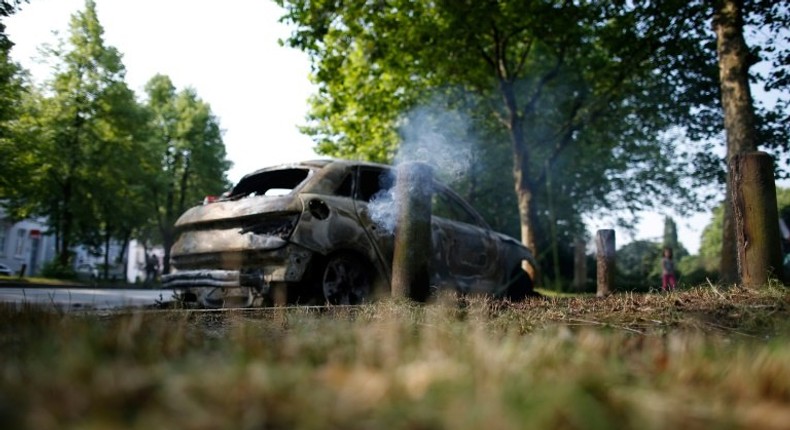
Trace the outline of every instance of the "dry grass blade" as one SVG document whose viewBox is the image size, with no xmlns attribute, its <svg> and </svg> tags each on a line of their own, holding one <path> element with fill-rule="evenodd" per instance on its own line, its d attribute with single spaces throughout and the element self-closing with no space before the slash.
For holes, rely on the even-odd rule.
<svg viewBox="0 0 790 430">
<path fill-rule="evenodd" d="M 619 294 L 604 298 L 547 298 L 512 304 L 473 298 L 447 298 L 429 306 L 395 302 L 326 311 L 310 308 L 269 311 L 198 312 L 194 311 L 58 314 L 31 307 L 0 307 L 0 428 L 59 428 L 378 428 L 541 429 L 594 428 L 782 428 L 790 403 L 790 296 L 785 289 L 747 290 L 702 288 L 668 295 Z"/>
</svg>

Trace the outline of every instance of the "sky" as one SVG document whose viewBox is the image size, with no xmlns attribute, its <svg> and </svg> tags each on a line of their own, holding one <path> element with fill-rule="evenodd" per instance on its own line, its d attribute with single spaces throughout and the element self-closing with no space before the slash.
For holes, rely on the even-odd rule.
<svg viewBox="0 0 790 430">
<path fill-rule="evenodd" d="M 298 132 L 297 126 L 304 123 L 308 98 L 313 89 L 308 77 L 309 65 L 307 55 L 297 50 L 280 46 L 277 40 L 289 36 L 289 28 L 277 22 L 283 11 L 271 0 L 232 0 L 224 2 L 201 0 L 96 0 L 98 18 L 105 31 L 105 44 L 116 47 L 122 54 L 127 71 L 127 84 L 141 97 L 145 83 L 156 74 L 168 75 L 178 90 L 191 86 L 219 118 L 229 159 L 234 163 L 228 177 L 235 182 L 245 174 L 266 166 L 318 157 L 312 149 L 312 140 Z M 52 32 L 57 30 L 62 38 L 67 38 L 70 15 L 84 8 L 84 0 L 30 0 L 20 11 L 6 19 L 7 33 L 15 44 L 11 57 L 33 73 L 34 78 L 42 80 L 50 74 L 50 67 L 35 61 L 41 58 L 37 49 L 44 43 L 55 44 L 58 39 Z"/>
<path fill-rule="evenodd" d="M 316 89 L 309 79 L 310 66 L 307 55 L 297 50 L 279 45 L 278 40 L 287 38 L 291 29 L 277 21 L 284 11 L 271 0 L 230 0 L 222 2 L 203 0 L 95 0 L 98 17 L 104 29 L 105 44 L 117 48 L 123 57 L 128 85 L 141 97 L 146 82 L 156 74 L 168 75 L 178 89 L 193 87 L 220 120 L 228 157 L 234 164 L 227 176 L 235 182 L 245 174 L 266 166 L 317 158 L 310 138 L 299 133 L 298 126 L 305 123 L 309 96 Z M 5 21 L 8 35 L 15 44 L 10 54 L 40 82 L 50 75 L 50 67 L 40 61 L 39 47 L 46 43 L 55 44 L 58 39 L 53 30 L 66 39 L 71 14 L 84 9 L 84 0 L 32 0 Z M 616 228 L 618 246 L 637 238 L 659 240 L 663 237 L 664 214 L 644 213 L 634 235 L 608 224 L 608 220 L 590 221 L 591 234 L 598 228 Z M 710 221 L 710 214 L 700 214 L 687 218 L 675 217 L 681 242 L 692 254 L 698 251 L 702 228 Z"/>
</svg>

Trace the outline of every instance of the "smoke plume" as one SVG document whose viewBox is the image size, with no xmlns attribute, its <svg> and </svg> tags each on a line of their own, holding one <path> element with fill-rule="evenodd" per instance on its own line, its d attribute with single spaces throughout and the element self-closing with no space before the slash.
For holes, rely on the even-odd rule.
<svg viewBox="0 0 790 430">
<path fill-rule="evenodd" d="M 416 108 L 406 115 L 399 130 L 402 141 L 395 158 L 394 167 L 406 162 L 421 162 L 431 166 L 435 177 L 447 185 L 451 185 L 462 178 L 470 169 L 472 161 L 472 151 L 474 144 L 469 127 L 470 122 L 462 112 L 443 109 L 441 103 L 435 101 L 429 105 Z M 368 206 L 369 213 L 373 221 L 382 229 L 391 234 L 394 233 L 400 205 L 394 195 L 394 186 L 396 169 L 392 169 L 390 178 L 382 178 L 382 190 L 372 198 Z M 418 186 L 429 187 L 432 184 L 418 184 Z M 422 190 L 409 190 L 413 192 Z"/>
</svg>

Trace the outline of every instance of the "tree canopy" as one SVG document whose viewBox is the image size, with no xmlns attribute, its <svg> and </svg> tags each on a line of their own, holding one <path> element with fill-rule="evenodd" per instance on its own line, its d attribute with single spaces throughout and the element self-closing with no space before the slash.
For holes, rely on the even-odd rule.
<svg viewBox="0 0 790 430">
<path fill-rule="evenodd" d="M 283 19 L 298 26 L 287 42 L 311 54 L 314 78 L 319 85 L 305 130 L 314 137 L 321 151 L 332 155 L 391 160 L 409 120 L 409 111 L 440 95 L 447 109 L 466 109 L 487 146 L 503 140 L 507 145 L 523 241 L 536 251 L 541 240 L 535 233 L 550 207 L 568 209 L 550 219 L 578 224 L 581 214 L 602 210 L 634 209 L 671 203 L 674 197 L 689 197 L 690 184 L 681 180 L 689 171 L 678 165 L 677 139 L 686 135 L 670 131 L 679 124 L 687 126 L 686 134 L 706 134 L 720 118 L 715 109 L 715 59 L 696 39 L 686 40 L 684 31 L 701 23 L 693 13 L 679 17 L 650 3 L 521 1 L 351 2 L 280 0 L 287 12 Z M 685 75 L 675 67 L 679 61 L 694 62 L 697 67 Z M 549 205 L 544 196 L 550 194 L 558 200 Z M 551 179 L 551 193 L 545 192 Z"/>
<path fill-rule="evenodd" d="M 312 136 L 323 153 L 336 156 L 391 161 L 410 125 L 411 112 L 438 99 L 446 111 L 464 111 L 483 146 L 508 148 L 515 200 L 518 209 L 522 240 L 534 250 L 545 247 L 547 232 L 559 225 L 578 225 L 582 214 L 647 208 L 698 209 L 712 196 L 699 196 L 700 185 L 721 179 L 722 163 L 712 150 L 711 138 L 720 135 L 723 123 L 715 42 L 711 24 L 716 9 L 709 2 L 672 0 L 664 2 L 451 1 L 417 2 L 402 0 L 359 2 L 277 0 L 286 10 L 283 21 L 297 25 L 287 43 L 309 53 L 318 87 L 304 131 Z M 768 2 L 750 3 L 749 22 L 761 28 L 778 25 L 769 19 L 780 13 Z M 757 126 L 767 145 L 781 145 L 781 129 L 768 113 L 758 116 Z M 771 82 L 783 82 L 778 72 Z M 488 167 L 501 172 L 502 164 Z"/>
<path fill-rule="evenodd" d="M 174 222 L 186 209 L 199 203 L 207 195 L 218 195 L 230 187 L 225 173 L 232 165 L 227 159 L 220 126 L 209 105 L 198 97 L 194 90 L 188 89 L 178 92 L 168 76 L 156 75 L 146 84 L 147 100 L 146 107 L 150 113 L 149 126 L 151 130 L 149 148 L 156 164 L 149 185 L 148 201 L 156 216 L 155 221 L 165 250 L 164 267 L 165 274 L 169 269 L 169 251 L 174 239 Z"/>
<path fill-rule="evenodd" d="M 201 100 L 192 88 L 178 92 L 166 76 L 156 76 L 148 83 L 148 100 L 141 103 L 125 82 L 125 70 L 119 50 L 105 44 L 94 1 L 86 0 L 85 9 L 72 15 L 68 38 L 45 51 L 54 75 L 39 88 L 26 83 L 11 63 L 0 64 L 0 78 L 11 76 L 0 84 L 0 97 L 8 96 L 10 103 L 4 104 L 0 113 L 0 164 L 4 173 L 0 182 L 0 198 L 11 217 L 43 216 L 49 225 L 47 233 L 56 236 L 60 264 L 68 268 L 72 247 L 78 243 L 94 247 L 107 246 L 113 239 L 126 243 L 132 236 L 150 240 L 150 225 L 161 226 L 158 238 L 166 240 L 175 220 L 187 207 L 198 203 L 204 195 L 222 192 L 228 185 L 225 173 L 229 168 L 219 123 L 207 103 Z"/>
</svg>

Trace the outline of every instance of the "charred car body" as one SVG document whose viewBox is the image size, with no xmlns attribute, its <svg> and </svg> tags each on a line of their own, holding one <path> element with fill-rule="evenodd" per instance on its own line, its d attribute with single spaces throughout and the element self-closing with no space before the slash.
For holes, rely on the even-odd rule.
<svg viewBox="0 0 790 430">
<path fill-rule="evenodd" d="M 374 221 L 369 207 L 394 183 L 392 167 L 384 165 L 337 160 L 319 160 L 262 169 L 246 176 L 230 191 L 217 200 L 189 209 L 176 221 L 176 239 L 171 252 L 173 273 L 163 276 L 164 285 L 176 289 L 184 301 L 194 301 L 208 307 L 256 305 L 267 301 L 300 303 L 358 304 L 389 293 L 394 237 L 392 231 Z M 531 292 L 532 284 L 521 263 L 535 264 L 529 251 L 515 239 L 492 231 L 479 214 L 450 189 L 434 180 L 432 210 L 432 258 L 429 263 L 432 288 L 449 288 L 464 293 L 479 293 L 518 299 Z"/>
</svg>

